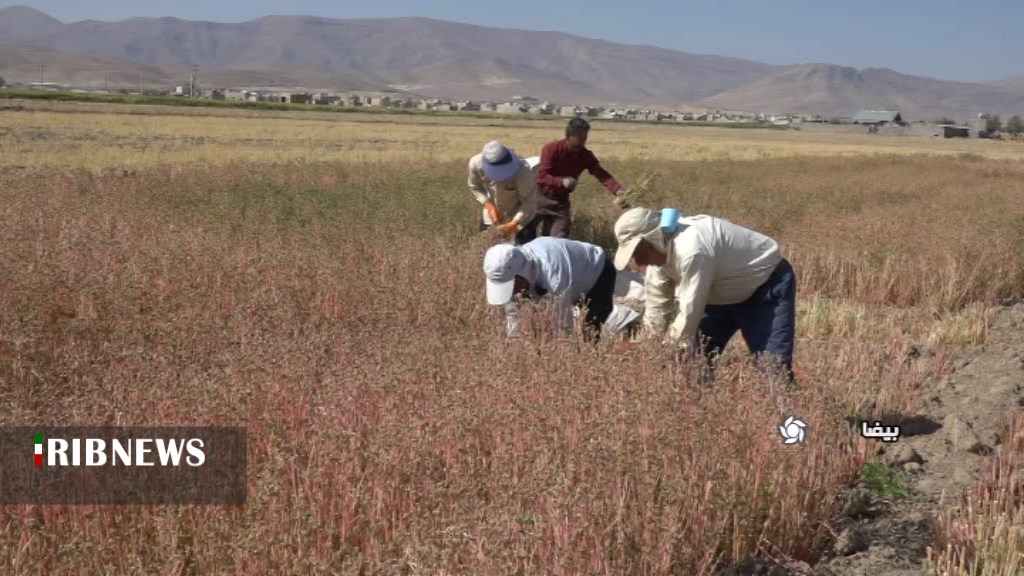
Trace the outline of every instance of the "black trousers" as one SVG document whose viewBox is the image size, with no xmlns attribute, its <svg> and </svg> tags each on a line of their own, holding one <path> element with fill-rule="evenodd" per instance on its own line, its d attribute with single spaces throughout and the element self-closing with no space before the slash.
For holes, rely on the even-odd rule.
<svg viewBox="0 0 1024 576">
<path fill-rule="evenodd" d="M 617 271 L 613 264 L 610 256 L 606 255 L 604 266 L 594 286 L 585 294 L 584 299 L 587 306 L 586 324 L 589 329 L 596 332 L 594 336 L 598 338 L 602 327 L 612 313 L 614 304 L 613 300 Z"/>
<path fill-rule="evenodd" d="M 534 221 L 531 225 L 536 227 L 538 236 L 548 236 L 558 238 L 570 238 L 572 224 L 571 213 L 571 203 L 567 195 L 562 195 L 558 197 L 552 197 L 541 191 L 538 201 L 538 209 Z"/>
</svg>

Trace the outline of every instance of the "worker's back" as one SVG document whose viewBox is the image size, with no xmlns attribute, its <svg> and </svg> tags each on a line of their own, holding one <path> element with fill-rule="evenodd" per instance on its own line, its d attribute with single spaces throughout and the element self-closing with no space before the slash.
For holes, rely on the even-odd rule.
<svg viewBox="0 0 1024 576">
<path fill-rule="evenodd" d="M 699 255 L 711 259 L 714 264 L 714 276 L 709 299 L 710 304 L 729 304 L 745 300 L 769 277 L 781 259 L 778 243 L 770 237 L 720 218 L 704 215 L 680 218 L 678 231 L 672 240 L 667 267 L 674 276 L 686 260 Z"/>
<path fill-rule="evenodd" d="M 567 291 L 574 297 L 587 291 L 593 286 L 601 272 L 605 259 L 605 253 L 601 247 L 588 243 L 574 240 L 543 236 L 523 245 L 521 249 L 537 267 L 533 273 L 535 277 L 527 279 L 552 293 Z"/>
</svg>

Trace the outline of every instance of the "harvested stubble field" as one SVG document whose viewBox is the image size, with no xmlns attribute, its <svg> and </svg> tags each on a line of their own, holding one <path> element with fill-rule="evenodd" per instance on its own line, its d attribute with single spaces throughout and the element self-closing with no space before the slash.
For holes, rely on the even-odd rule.
<svg viewBox="0 0 1024 576">
<path fill-rule="evenodd" d="M 800 385 L 779 410 L 766 383 L 741 360 L 724 367 L 712 389 L 698 389 L 687 365 L 662 365 L 654 345 L 625 350 L 608 341 L 591 348 L 574 338 L 504 341 L 500 318 L 483 302 L 482 247 L 474 238 L 478 210 L 465 187 L 465 161 L 486 141 L 497 136 L 527 155 L 560 133 L 563 122 L 502 124 L 461 119 L 342 118 L 160 113 L 93 106 L 26 103 L 0 113 L 0 396 L 2 425 L 244 425 L 250 438 L 248 503 L 243 507 L 1 507 L 0 571 L 12 574 L 372 574 L 703 574 L 752 556 L 814 564 L 833 547 L 832 525 L 844 491 L 876 449 L 848 428 L 843 417 L 892 410 L 917 413 L 959 349 L 983 343 L 993 304 L 1024 292 L 1024 146 L 868 138 L 791 133 L 595 124 L 590 145 L 624 184 L 652 171 L 662 174 L 649 200 L 728 218 L 777 237 L 798 272 L 800 304 L 796 363 Z M 611 248 L 612 213 L 603 191 L 588 177 L 576 193 L 577 236 Z M 992 519 L 974 510 L 966 520 L 947 512 L 948 566 L 970 556 Z M 809 446 L 783 448 L 775 428 L 789 412 L 811 423 Z M 1007 476 L 994 473 L 978 494 L 997 495 Z M 1021 513 L 997 533 L 1016 538 Z"/>
</svg>

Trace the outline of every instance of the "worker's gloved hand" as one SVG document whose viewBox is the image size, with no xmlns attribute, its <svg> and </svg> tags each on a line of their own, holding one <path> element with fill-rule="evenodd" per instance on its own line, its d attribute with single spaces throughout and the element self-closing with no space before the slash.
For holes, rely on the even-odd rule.
<svg viewBox="0 0 1024 576">
<path fill-rule="evenodd" d="M 562 183 L 564 188 L 565 188 L 569 191 L 573 191 L 576 186 L 577 182 L 575 178 L 567 177 L 564 178 Z"/>
<path fill-rule="evenodd" d="M 488 214 L 491 220 L 492 224 L 497 224 L 501 222 L 501 217 L 500 212 L 496 206 L 493 202 L 488 201 L 483 205 Z"/>
<path fill-rule="evenodd" d="M 513 236 L 518 230 L 518 221 L 511 221 L 503 224 L 497 225 L 497 229 L 499 230 L 501 234 L 507 237 Z"/>
</svg>

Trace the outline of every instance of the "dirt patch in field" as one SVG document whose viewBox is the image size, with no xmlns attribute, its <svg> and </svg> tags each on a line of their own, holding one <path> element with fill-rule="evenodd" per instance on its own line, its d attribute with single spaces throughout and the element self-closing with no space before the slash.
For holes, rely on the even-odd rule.
<svg viewBox="0 0 1024 576">
<path fill-rule="evenodd" d="M 951 372 L 928 391 L 927 413 L 893 418 L 883 424 L 899 423 L 903 435 L 897 442 L 885 445 L 882 455 L 889 465 L 905 471 L 909 493 L 907 497 L 888 500 L 863 487 L 857 487 L 847 494 L 835 524 L 837 537 L 833 553 L 816 567 L 815 574 L 842 576 L 917 576 L 927 574 L 924 564 L 928 548 L 933 540 L 933 516 L 950 504 L 976 480 L 981 465 L 1001 444 L 999 432 L 1003 416 L 1024 404 L 1024 303 L 1007 301 L 995 316 L 985 344 L 975 349 L 962 352 L 954 359 Z"/>
</svg>

